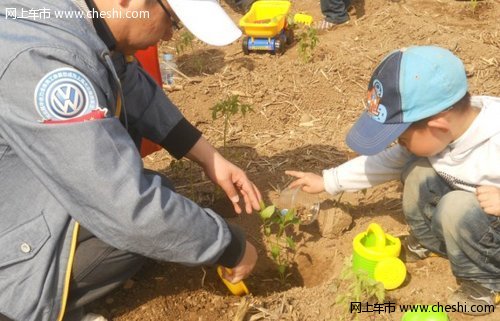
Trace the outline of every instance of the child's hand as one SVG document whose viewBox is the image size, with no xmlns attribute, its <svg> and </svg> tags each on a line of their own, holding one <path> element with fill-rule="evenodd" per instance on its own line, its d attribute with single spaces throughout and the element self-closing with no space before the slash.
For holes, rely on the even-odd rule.
<svg viewBox="0 0 500 321">
<path fill-rule="evenodd" d="M 500 188 L 492 186 L 479 186 L 476 190 L 476 194 L 481 207 L 486 213 L 491 215 L 500 216 Z"/>
<path fill-rule="evenodd" d="M 319 193 L 324 191 L 324 182 L 323 177 L 313 173 L 296 171 L 285 171 L 285 174 L 299 178 L 292 182 L 289 186 L 290 188 L 294 188 L 302 186 L 302 190 L 309 193 Z"/>
</svg>

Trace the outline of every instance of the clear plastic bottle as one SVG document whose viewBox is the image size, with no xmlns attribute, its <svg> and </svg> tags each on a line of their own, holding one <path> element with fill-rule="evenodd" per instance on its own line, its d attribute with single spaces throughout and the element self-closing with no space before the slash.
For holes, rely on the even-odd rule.
<svg viewBox="0 0 500 321">
<path fill-rule="evenodd" d="M 171 86 L 175 85 L 174 84 L 174 78 L 175 70 L 177 67 L 174 61 L 174 58 L 172 54 L 164 54 L 163 56 L 163 60 L 161 64 L 161 72 L 163 84 Z"/>
<path fill-rule="evenodd" d="M 295 209 L 296 215 L 299 219 L 301 225 L 306 225 L 310 224 L 317 219 L 318 214 L 320 210 L 320 204 L 321 202 L 319 198 L 316 194 L 310 194 L 306 192 L 302 191 L 302 185 L 293 189 L 287 188 L 281 191 L 278 199 L 275 205 L 280 209 L 282 215 L 286 215 L 290 209 Z"/>
</svg>

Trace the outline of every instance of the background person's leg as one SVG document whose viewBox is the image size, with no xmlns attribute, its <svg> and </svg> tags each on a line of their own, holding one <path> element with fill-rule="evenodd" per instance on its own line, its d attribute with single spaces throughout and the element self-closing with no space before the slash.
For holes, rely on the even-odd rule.
<svg viewBox="0 0 500 321">
<path fill-rule="evenodd" d="M 325 17 L 325 21 L 335 24 L 341 24 L 349 20 L 349 15 L 347 12 L 347 10 L 350 5 L 350 0 L 320 0 L 321 11 Z"/>
<path fill-rule="evenodd" d="M 226 2 L 233 2 L 235 7 L 243 14 L 249 11 L 251 7 L 251 5 L 257 0 L 231 0 Z"/>
</svg>

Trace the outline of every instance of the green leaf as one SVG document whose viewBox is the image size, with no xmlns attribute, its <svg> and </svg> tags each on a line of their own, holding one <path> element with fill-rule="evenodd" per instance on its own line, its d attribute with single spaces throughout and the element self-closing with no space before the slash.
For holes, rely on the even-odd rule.
<svg viewBox="0 0 500 321">
<path fill-rule="evenodd" d="M 382 283 L 379 282 L 377 287 L 376 290 L 375 295 L 378 300 L 378 302 L 383 302 L 385 298 L 385 289 Z"/>
<path fill-rule="evenodd" d="M 287 236 L 286 239 L 288 247 L 292 249 L 293 250 L 297 249 L 296 248 L 296 245 L 294 240 L 290 237 Z"/>
<path fill-rule="evenodd" d="M 273 205 L 266 207 L 264 210 L 260 211 L 260 214 L 261 218 L 266 219 L 268 219 L 274 214 L 275 210 L 275 206 Z"/>
<path fill-rule="evenodd" d="M 220 110 L 221 112 L 222 107 L 220 103 L 219 103 L 215 105 L 209 110 L 212 110 L 212 119 L 214 120 L 218 118 L 218 114 Z"/>
<path fill-rule="evenodd" d="M 279 256 L 281 249 L 279 245 L 273 244 L 271 247 L 271 254 L 274 260 L 276 260 Z"/>
<path fill-rule="evenodd" d="M 286 222 L 284 223 L 292 221 L 296 214 L 294 213 L 296 213 L 296 209 L 294 207 L 293 209 L 289 210 L 286 214 L 284 218 L 284 222 Z"/>
<path fill-rule="evenodd" d="M 281 225 L 282 217 L 282 215 L 276 215 L 271 217 L 271 221 L 272 223 Z"/>
</svg>

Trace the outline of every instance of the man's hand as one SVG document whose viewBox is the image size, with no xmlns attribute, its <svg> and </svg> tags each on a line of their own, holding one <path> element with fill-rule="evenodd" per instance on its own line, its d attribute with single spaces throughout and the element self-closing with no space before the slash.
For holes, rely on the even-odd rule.
<svg viewBox="0 0 500 321">
<path fill-rule="evenodd" d="M 227 280 L 232 283 L 236 283 L 248 277 L 253 269 L 256 263 L 258 257 L 257 252 L 255 248 L 251 243 L 247 241 L 246 244 L 245 252 L 242 259 L 239 264 L 235 267 L 231 269 L 231 274 L 225 269 L 223 269 L 223 277 Z"/>
<path fill-rule="evenodd" d="M 302 190 L 309 193 L 320 193 L 324 191 L 324 182 L 323 177 L 313 173 L 308 172 L 292 171 L 285 171 L 285 174 L 298 178 L 298 179 L 292 182 L 289 186 L 290 188 L 294 188 L 302 186 Z"/>
<path fill-rule="evenodd" d="M 260 210 L 260 205 L 259 204 L 262 198 L 260 192 L 256 186 L 249 180 L 244 171 L 224 158 L 220 154 L 216 154 L 213 166 L 205 167 L 205 173 L 210 177 L 212 181 L 220 186 L 225 192 L 233 204 L 235 210 L 239 215 L 242 211 L 239 203 L 240 195 L 243 197 L 246 212 L 249 214 L 254 210 Z"/>
<path fill-rule="evenodd" d="M 193 147 L 186 156 L 197 163 L 203 168 L 206 175 L 216 184 L 222 188 L 232 202 L 235 210 L 239 214 L 243 211 L 239 203 L 241 195 L 245 204 L 245 209 L 248 214 L 252 213 L 252 210 L 260 210 L 260 202 L 262 198 L 259 190 L 248 178 L 243 170 L 227 160 L 211 145 L 202 137 Z"/>
<path fill-rule="evenodd" d="M 500 188 L 492 186 L 479 186 L 476 190 L 476 194 L 480 205 L 483 210 L 488 214 L 494 215 L 496 216 L 500 216 Z"/>
</svg>

